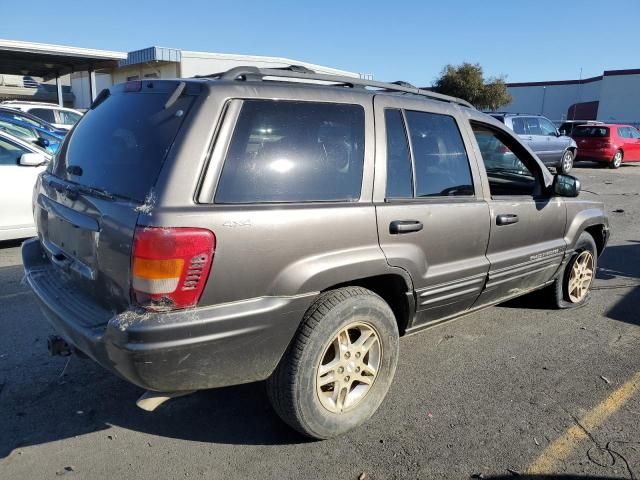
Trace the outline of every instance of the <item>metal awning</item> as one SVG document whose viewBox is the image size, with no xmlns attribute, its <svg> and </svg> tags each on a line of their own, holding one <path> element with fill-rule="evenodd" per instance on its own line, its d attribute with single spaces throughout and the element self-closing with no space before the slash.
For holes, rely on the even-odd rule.
<svg viewBox="0 0 640 480">
<path fill-rule="evenodd" d="M 29 76 L 40 77 L 47 81 L 73 72 L 86 71 L 93 71 L 118 67 L 118 62 L 127 58 L 127 54 L 123 52 L 110 51 L 82 48 L 0 39 L 0 73 Z"/>
</svg>

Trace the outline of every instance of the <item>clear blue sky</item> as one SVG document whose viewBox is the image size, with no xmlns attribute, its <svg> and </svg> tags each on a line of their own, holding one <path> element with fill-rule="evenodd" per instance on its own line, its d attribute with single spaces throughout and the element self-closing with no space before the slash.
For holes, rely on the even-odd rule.
<svg viewBox="0 0 640 480">
<path fill-rule="evenodd" d="M 504 74 L 509 82 L 570 79 L 578 78 L 581 67 L 584 77 L 599 75 L 606 69 L 640 68 L 639 45 L 640 1 L 631 0 L 612 6 L 603 1 L 484 1 L 448 0 L 433 5 L 422 1 L 391 2 L 361 1 L 268 1 L 237 0 L 232 2 L 202 1 L 89 0 L 75 1 L 31 0 L 27 3 L 6 1 L 1 4 L 0 38 L 60 44 L 112 50 L 129 51 L 154 45 L 202 51 L 282 56 L 373 75 L 380 80 L 402 79 L 421 86 L 430 85 L 445 64 L 479 61 L 488 76 Z"/>
</svg>

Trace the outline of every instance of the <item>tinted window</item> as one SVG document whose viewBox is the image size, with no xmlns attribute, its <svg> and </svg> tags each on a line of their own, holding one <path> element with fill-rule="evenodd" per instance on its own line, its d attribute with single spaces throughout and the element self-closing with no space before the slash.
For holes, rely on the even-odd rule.
<svg viewBox="0 0 640 480">
<path fill-rule="evenodd" d="M 55 118 L 54 111 L 51 109 L 34 108 L 29 110 L 29 114 L 30 113 L 50 123 L 57 123 Z"/>
<path fill-rule="evenodd" d="M 412 175 L 411 159 L 401 110 L 391 109 L 385 110 L 385 117 L 387 137 L 387 177 L 386 198 L 409 198 L 413 196 Z"/>
<path fill-rule="evenodd" d="M 29 153 L 29 151 L 17 145 L 2 138 L 0 138 L 0 166 L 14 166 L 19 164 L 19 160 L 21 156 L 25 153 Z"/>
<path fill-rule="evenodd" d="M 245 100 L 229 148 L 215 197 L 216 203 L 291 202 L 318 201 L 356 201 L 360 196 L 364 155 L 364 112 L 361 106 L 338 104 L 303 102 Z"/>
<path fill-rule="evenodd" d="M 551 136 L 556 136 L 556 127 L 548 120 L 543 118 L 539 118 L 539 124 L 541 129 L 542 135 Z"/>
<path fill-rule="evenodd" d="M 631 138 L 638 139 L 640 138 L 640 130 L 639 132 L 636 128 L 630 127 Z"/>
<path fill-rule="evenodd" d="M 193 96 L 183 94 L 166 110 L 165 104 L 177 86 L 176 82 L 153 82 L 153 89 L 144 87 L 142 92 L 122 92 L 122 86 L 112 88 L 112 93 L 94 109 L 87 112 L 64 143 L 61 151 L 56 157 L 55 174 L 71 181 L 106 190 L 111 193 L 142 201 L 155 183 L 165 158 L 193 100 Z M 73 175 L 67 172 L 70 166 L 80 167 L 80 175 Z"/>
<path fill-rule="evenodd" d="M 513 117 L 512 120 L 513 129 L 515 133 L 520 134 L 525 134 L 525 123 L 523 118 L 515 117 Z"/>
<path fill-rule="evenodd" d="M 473 131 L 480 149 L 490 185 L 491 196 L 510 195 L 533 195 L 536 184 L 535 177 L 527 166 L 522 161 L 493 130 L 479 126 L 473 125 Z"/>
<path fill-rule="evenodd" d="M 606 127 L 584 126 L 579 126 L 574 128 L 572 136 L 577 137 L 609 137 L 609 129 Z"/>
<path fill-rule="evenodd" d="M 474 191 L 468 159 L 462 138 L 454 118 L 449 116 L 422 112 L 407 111 L 406 115 L 414 157 L 414 164 L 416 180 L 416 197 L 455 195 L 473 195 Z"/>
</svg>

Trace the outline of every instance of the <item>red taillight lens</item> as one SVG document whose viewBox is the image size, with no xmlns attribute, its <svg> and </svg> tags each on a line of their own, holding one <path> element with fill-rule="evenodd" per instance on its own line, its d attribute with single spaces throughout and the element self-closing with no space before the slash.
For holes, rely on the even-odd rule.
<svg viewBox="0 0 640 480">
<path fill-rule="evenodd" d="M 207 280 L 211 267 L 215 249 L 215 235 L 207 229 L 187 228 L 137 227 L 134 236 L 132 259 L 132 291 L 135 302 L 147 309 L 160 311 L 185 308 L 195 306 L 199 300 Z"/>
</svg>

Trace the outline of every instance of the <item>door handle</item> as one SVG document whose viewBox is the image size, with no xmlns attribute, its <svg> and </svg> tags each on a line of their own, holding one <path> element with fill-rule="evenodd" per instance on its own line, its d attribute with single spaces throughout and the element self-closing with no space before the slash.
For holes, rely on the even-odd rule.
<svg viewBox="0 0 640 480">
<path fill-rule="evenodd" d="M 423 229 L 423 225 L 422 222 L 415 220 L 397 220 L 391 222 L 389 226 L 389 232 L 392 234 L 399 234 L 406 233 L 417 232 Z"/>
<path fill-rule="evenodd" d="M 500 226 L 503 225 L 508 225 L 516 223 L 520 220 L 519 219 L 518 215 L 512 214 L 501 214 L 496 217 L 496 224 Z"/>
</svg>

